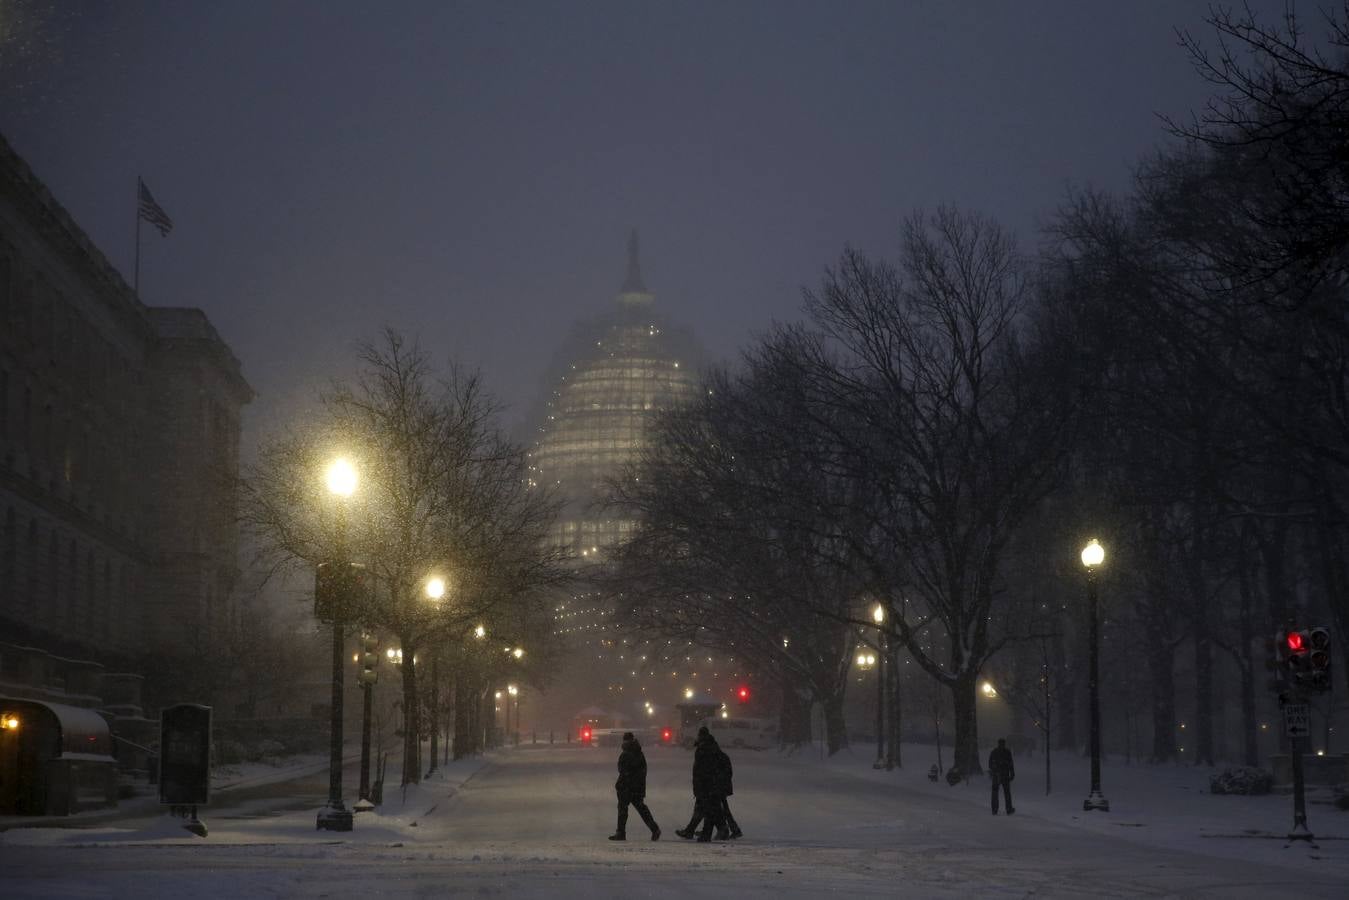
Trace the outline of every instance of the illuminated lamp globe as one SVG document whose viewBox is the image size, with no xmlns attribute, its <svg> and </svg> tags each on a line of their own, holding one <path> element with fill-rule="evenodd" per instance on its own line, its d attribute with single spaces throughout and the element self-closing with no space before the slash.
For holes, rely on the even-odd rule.
<svg viewBox="0 0 1349 900">
<path fill-rule="evenodd" d="M 350 497 L 355 491 L 358 484 L 358 475 L 356 470 L 350 462 L 344 458 L 338 458 L 328 466 L 325 476 L 326 486 L 331 493 L 344 497 Z"/>
<path fill-rule="evenodd" d="M 883 624 L 885 620 L 885 609 L 881 604 L 877 604 L 874 608 L 872 614 L 873 619 L 877 625 Z"/>
<path fill-rule="evenodd" d="M 1081 560 L 1084 566 L 1090 570 L 1094 569 L 1103 563 L 1105 557 L 1105 553 L 1104 549 L 1097 539 L 1093 538 L 1088 543 L 1081 552 Z"/>
<path fill-rule="evenodd" d="M 425 589 L 427 597 L 432 600 L 438 600 L 442 599 L 445 593 L 446 587 L 444 580 L 438 577 L 432 577 L 427 581 Z"/>
</svg>

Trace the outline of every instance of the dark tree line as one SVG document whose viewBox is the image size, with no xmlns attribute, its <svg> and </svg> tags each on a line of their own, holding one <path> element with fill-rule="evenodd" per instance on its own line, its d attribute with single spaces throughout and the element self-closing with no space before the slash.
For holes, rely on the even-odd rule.
<svg viewBox="0 0 1349 900">
<path fill-rule="evenodd" d="M 1116 198 L 1087 190 L 1070 196 L 1052 219 L 1040 254 L 1022 254 L 1005 231 L 977 213 L 944 209 L 906 221 L 896 263 L 848 250 L 805 297 L 805 323 L 775 328 L 746 349 L 738 367 L 711 374 L 699 402 L 665 416 L 642 463 L 614 486 L 615 501 L 642 524 L 611 570 L 630 624 L 734 652 L 780 681 L 785 697 L 824 705 L 831 751 L 843 746 L 841 699 L 855 642 L 876 630 L 868 611 L 881 604 L 887 638 L 951 696 L 958 767 L 978 772 L 977 681 L 994 672 L 1050 741 L 1073 747 L 1085 738 L 1076 722 L 1084 686 L 1081 545 L 1095 535 L 1109 548 L 1102 584 L 1110 746 L 1156 760 L 1258 759 L 1261 722 L 1272 708 L 1265 682 L 1266 641 L 1285 621 L 1332 621 L 1341 651 L 1349 621 L 1346 504 L 1349 500 L 1349 321 L 1345 300 L 1349 231 L 1349 64 L 1345 9 L 1328 19 L 1332 58 L 1307 45 L 1292 16 L 1272 26 L 1219 10 L 1209 21 L 1216 48 L 1183 34 L 1197 69 L 1221 89 L 1211 105 L 1138 170 L 1132 191 Z M 1234 727 L 1221 719 L 1228 705 L 1238 710 Z"/>
</svg>

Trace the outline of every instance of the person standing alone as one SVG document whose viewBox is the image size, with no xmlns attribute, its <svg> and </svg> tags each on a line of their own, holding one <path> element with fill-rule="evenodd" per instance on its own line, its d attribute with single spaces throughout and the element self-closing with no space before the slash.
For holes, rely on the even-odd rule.
<svg viewBox="0 0 1349 900">
<path fill-rule="evenodd" d="M 641 746 L 632 732 L 624 732 L 622 748 L 618 761 L 618 779 L 615 785 L 618 805 L 618 814 L 616 832 L 608 838 L 614 841 L 626 840 L 626 827 L 629 805 L 633 806 L 650 830 L 652 841 L 660 839 L 661 831 L 645 802 L 647 765 Z"/>
<path fill-rule="evenodd" d="M 1015 812 L 1011 799 L 1010 785 L 1015 776 L 1013 758 L 1005 739 L 999 739 L 997 746 L 991 751 L 988 762 L 988 768 L 992 784 L 991 802 L 993 815 L 997 815 L 999 810 L 999 787 L 1001 786 L 1005 800 L 1006 811 L 1009 815 Z"/>
</svg>

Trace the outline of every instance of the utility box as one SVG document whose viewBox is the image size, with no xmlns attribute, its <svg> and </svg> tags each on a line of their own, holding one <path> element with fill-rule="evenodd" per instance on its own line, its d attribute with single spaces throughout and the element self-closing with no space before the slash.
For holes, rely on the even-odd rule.
<svg viewBox="0 0 1349 900">
<path fill-rule="evenodd" d="M 180 704 L 163 709 L 161 715 L 160 765 L 160 803 L 176 806 L 206 805 L 209 801 L 211 745 L 211 707 L 193 704 Z"/>
</svg>

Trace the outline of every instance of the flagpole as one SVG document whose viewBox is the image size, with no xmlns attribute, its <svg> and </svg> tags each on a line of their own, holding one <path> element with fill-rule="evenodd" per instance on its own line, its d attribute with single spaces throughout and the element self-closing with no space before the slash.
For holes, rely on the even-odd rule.
<svg viewBox="0 0 1349 900">
<path fill-rule="evenodd" d="M 140 211 L 140 193 L 142 181 L 139 175 L 135 207 L 136 211 L 135 250 L 134 270 L 133 279 L 133 290 L 139 299 L 139 275 L 140 253 L 140 239 L 141 221 L 142 217 Z"/>
</svg>

